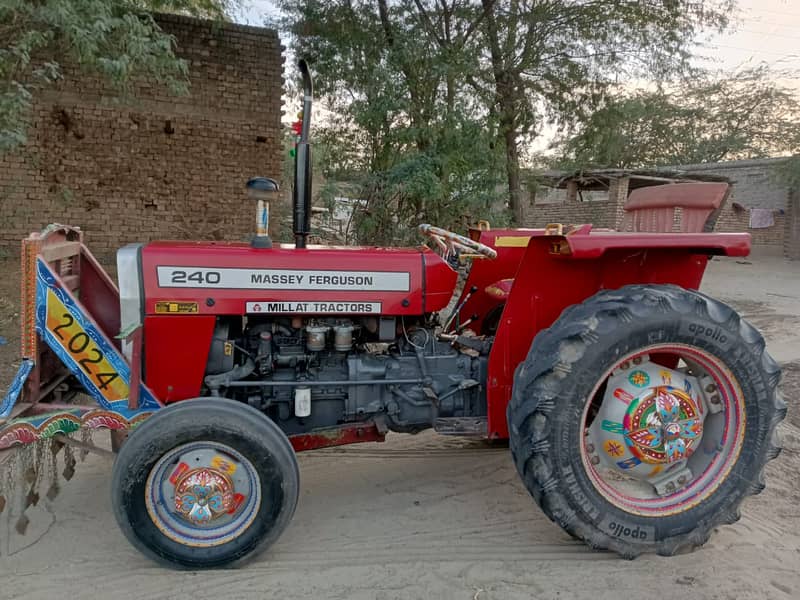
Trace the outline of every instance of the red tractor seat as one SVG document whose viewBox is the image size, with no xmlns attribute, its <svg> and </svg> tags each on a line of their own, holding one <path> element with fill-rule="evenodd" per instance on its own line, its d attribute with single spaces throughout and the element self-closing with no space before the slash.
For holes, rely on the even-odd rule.
<svg viewBox="0 0 800 600">
<path fill-rule="evenodd" d="M 677 221 L 681 233 L 711 232 L 722 208 L 730 192 L 730 184 L 722 182 L 697 182 L 668 184 L 638 188 L 631 192 L 623 208 L 624 214 L 618 231 L 661 233 L 672 232 Z M 680 208 L 679 215 L 675 212 Z"/>
</svg>

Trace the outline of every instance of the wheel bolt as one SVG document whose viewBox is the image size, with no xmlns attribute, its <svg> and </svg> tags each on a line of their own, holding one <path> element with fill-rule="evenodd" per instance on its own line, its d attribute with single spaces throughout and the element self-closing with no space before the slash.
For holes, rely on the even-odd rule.
<svg viewBox="0 0 800 600">
<path fill-rule="evenodd" d="M 681 485 L 685 484 L 686 482 L 686 477 L 684 476 L 680 476 L 678 479 L 678 484 Z"/>
<path fill-rule="evenodd" d="M 669 491 L 670 492 L 675 490 L 675 485 L 673 482 L 669 482 L 666 486 L 667 491 Z"/>
<path fill-rule="evenodd" d="M 711 396 L 710 401 L 713 404 L 719 404 L 721 400 L 719 395 L 716 395 Z"/>
<path fill-rule="evenodd" d="M 622 363 L 621 362 L 620 369 L 625 370 L 629 369 L 630 367 L 630 363 L 627 361 L 626 361 Z"/>
<path fill-rule="evenodd" d="M 588 453 L 592 454 L 595 452 L 595 448 L 593 444 L 587 444 L 587 445 L 586 449 Z"/>
<path fill-rule="evenodd" d="M 712 384 L 708 384 L 705 388 L 705 391 L 709 393 L 716 391 L 716 387 L 715 384 L 711 383 Z"/>
<path fill-rule="evenodd" d="M 594 455 L 595 456 L 592 456 L 590 461 L 592 465 L 596 465 L 599 464 L 600 460 L 598 456 Z"/>
<path fill-rule="evenodd" d="M 642 360 L 642 358 L 637 356 L 632 361 L 634 365 L 638 365 L 641 364 Z"/>
</svg>

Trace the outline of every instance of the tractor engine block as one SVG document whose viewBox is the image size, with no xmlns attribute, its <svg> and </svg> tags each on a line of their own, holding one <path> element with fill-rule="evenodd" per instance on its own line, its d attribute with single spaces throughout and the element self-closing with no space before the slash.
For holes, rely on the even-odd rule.
<svg viewBox="0 0 800 600">
<path fill-rule="evenodd" d="M 265 412 L 289 435 L 346 423 L 383 419 L 388 428 L 395 431 L 414 432 L 430 427 L 437 418 L 486 415 L 485 388 L 477 382 L 485 381 L 488 356 L 473 350 L 460 351 L 449 342 L 437 340 L 432 323 L 409 323 L 394 317 L 366 317 L 355 319 L 326 318 L 248 317 L 246 324 L 237 319 L 218 319 L 206 368 L 204 391 L 207 395 L 228 397 L 245 402 Z"/>
</svg>

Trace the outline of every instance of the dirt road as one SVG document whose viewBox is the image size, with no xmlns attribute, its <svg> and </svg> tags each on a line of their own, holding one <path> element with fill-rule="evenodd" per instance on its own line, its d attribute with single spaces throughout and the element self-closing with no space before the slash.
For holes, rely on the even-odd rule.
<svg viewBox="0 0 800 600">
<path fill-rule="evenodd" d="M 692 554 L 670 558 L 648 556 L 629 562 L 575 543 L 536 508 L 514 471 L 507 449 L 425 433 L 415 437 L 394 435 L 385 442 L 300 455 L 302 490 L 297 513 L 287 532 L 272 549 L 242 569 L 199 573 L 169 571 L 153 565 L 131 548 L 119 532 L 109 509 L 108 476 L 110 465 L 104 458 L 90 456 L 53 502 L 42 500 L 28 537 L 10 534 L 8 514 L 0 513 L 0 598 L 145 598 L 207 598 L 502 599 L 625 599 L 642 596 L 681 596 L 706 599 L 800 598 L 800 372 L 800 263 L 750 259 L 746 265 L 730 260 L 712 262 L 703 290 L 733 304 L 767 335 L 771 352 L 785 367 L 783 390 L 790 404 L 790 417 L 781 428 L 785 450 L 768 468 L 767 491 L 745 503 L 741 522 L 718 531 L 707 546 Z"/>
</svg>

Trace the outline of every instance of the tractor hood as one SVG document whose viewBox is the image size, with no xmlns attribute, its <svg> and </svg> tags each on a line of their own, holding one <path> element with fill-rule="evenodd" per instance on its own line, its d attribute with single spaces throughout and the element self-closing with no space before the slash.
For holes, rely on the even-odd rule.
<svg viewBox="0 0 800 600">
<path fill-rule="evenodd" d="M 438 255 L 426 248 L 314 247 L 299 249 L 287 245 L 266 250 L 253 248 L 248 244 L 220 242 L 155 242 L 136 247 L 141 297 L 137 303 L 144 314 L 328 314 L 418 315 L 438 311 L 446 307 L 452 295 L 457 275 Z M 120 280 L 132 278 L 129 269 L 127 274 L 120 272 Z M 121 251 L 131 255 L 135 250 L 129 246 Z"/>
</svg>

